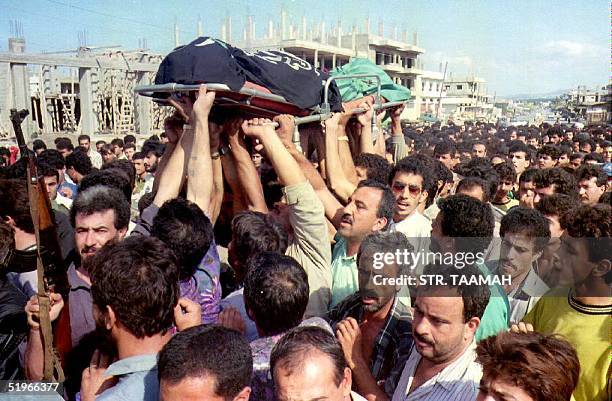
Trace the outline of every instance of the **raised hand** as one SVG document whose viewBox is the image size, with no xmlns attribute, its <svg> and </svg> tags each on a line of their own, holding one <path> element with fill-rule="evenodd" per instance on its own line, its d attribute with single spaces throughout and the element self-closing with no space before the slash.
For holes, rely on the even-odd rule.
<svg viewBox="0 0 612 401">
<path fill-rule="evenodd" d="M 278 123 L 279 127 L 275 130 L 281 140 L 285 146 L 292 144 L 293 135 L 295 127 L 295 124 L 293 116 L 286 114 L 285 114 L 274 117 L 274 121 Z"/>
<path fill-rule="evenodd" d="M 80 395 L 82 401 L 95 401 L 96 397 L 108 389 L 114 386 L 117 382 L 116 378 L 106 376 L 106 371 L 111 361 L 109 357 L 97 350 L 94 353 L 90 362 L 90 366 L 83 371 L 82 376 Z"/>
<path fill-rule="evenodd" d="M 193 115 L 194 120 L 200 118 L 205 118 L 207 119 L 215 99 L 216 92 L 211 91 L 207 91 L 206 85 L 200 85 L 199 91 L 195 102 L 193 105 L 192 117 Z"/>
<path fill-rule="evenodd" d="M 187 298 L 181 297 L 183 298 L 179 298 L 178 303 L 174 309 L 174 320 L 178 331 L 182 331 L 191 327 L 197 326 L 202 324 L 201 313 L 201 305 Z"/>
<path fill-rule="evenodd" d="M 348 365 L 353 369 L 356 363 L 363 362 L 362 343 L 362 335 L 357 321 L 354 318 L 350 317 L 337 324 L 336 329 L 336 336 L 342 347 Z"/>
<path fill-rule="evenodd" d="M 256 119 L 247 120 L 242 123 L 242 131 L 248 136 L 255 139 L 260 139 L 265 135 L 274 134 L 274 128 L 271 120 L 263 118 L 254 118 Z"/>
<path fill-rule="evenodd" d="M 243 334 L 246 332 L 246 326 L 244 321 L 238 310 L 230 307 L 223 310 L 219 315 L 218 320 L 218 324 L 224 327 L 232 329 L 237 331 Z"/>
<path fill-rule="evenodd" d="M 38 297 L 38 295 L 33 295 L 26 304 L 25 309 L 26 314 L 28 323 L 31 329 L 38 330 L 40 326 L 40 307 Z M 58 317 L 64 305 L 63 299 L 61 295 L 56 293 L 52 293 L 49 295 L 50 301 L 50 318 L 51 322 L 55 321 Z"/>
<path fill-rule="evenodd" d="M 514 333 L 529 333 L 534 331 L 533 325 L 521 321 L 520 323 L 514 324 L 511 325 L 510 331 Z"/>
<path fill-rule="evenodd" d="M 372 120 L 372 116 L 374 112 L 374 108 L 367 102 L 361 102 L 358 107 L 363 108 L 366 110 L 365 112 L 360 114 L 357 116 L 357 120 L 362 127 L 366 127 L 371 125 Z"/>
</svg>

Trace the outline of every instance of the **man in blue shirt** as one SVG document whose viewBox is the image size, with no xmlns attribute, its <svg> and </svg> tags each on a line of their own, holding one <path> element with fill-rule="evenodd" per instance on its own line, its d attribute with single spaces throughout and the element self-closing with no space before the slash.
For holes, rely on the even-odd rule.
<svg viewBox="0 0 612 401">
<path fill-rule="evenodd" d="M 179 298 L 179 270 L 174 254 L 157 238 L 133 236 L 117 244 L 109 244 L 96 253 L 90 261 L 94 319 L 99 330 L 106 333 L 114 345 L 117 353 L 117 361 L 104 368 L 110 360 L 96 351 L 89 368 L 84 371 L 81 386 L 81 401 L 95 400 L 157 401 L 159 393 L 157 374 L 157 354 L 170 339 L 173 322 L 173 312 Z"/>
</svg>

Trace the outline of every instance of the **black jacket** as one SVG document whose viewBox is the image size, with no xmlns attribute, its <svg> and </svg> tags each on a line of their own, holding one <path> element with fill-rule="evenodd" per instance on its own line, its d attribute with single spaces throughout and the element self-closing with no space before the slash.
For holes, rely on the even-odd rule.
<svg viewBox="0 0 612 401">
<path fill-rule="evenodd" d="M 27 317 L 24 309 L 27 301 L 25 295 L 15 287 L 2 275 L 0 278 L 0 380 L 18 380 L 24 378 L 22 369 L 19 360 L 19 354 L 18 345 L 25 339 L 28 330 Z"/>
</svg>

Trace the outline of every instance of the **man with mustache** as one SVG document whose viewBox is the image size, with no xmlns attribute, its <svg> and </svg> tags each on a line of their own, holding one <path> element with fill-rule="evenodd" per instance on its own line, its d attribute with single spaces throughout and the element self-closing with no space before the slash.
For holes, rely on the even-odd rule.
<svg viewBox="0 0 612 401">
<path fill-rule="evenodd" d="M 379 232 L 370 234 L 362 241 L 358 255 L 359 291 L 344 300 L 328 313 L 327 319 L 333 327 L 353 376 L 353 384 L 357 392 L 366 398 L 379 400 L 386 399 L 392 394 L 392 390 L 386 394 L 382 387 L 394 388 L 396 383 L 388 384 L 384 383 L 393 371 L 401 371 L 412 346 L 411 326 L 410 321 L 411 315 L 407 307 L 398 298 L 399 285 L 388 285 L 381 282 L 381 278 L 390 279 L 398 277 L 407 270 L 405 265 L 381 262 L 382 255 L 395 254 L 397 250 L 410 252 L 414 249 L 404 234 L 397 232 Z"/>
<path fill-rule="evenodd" d="M 482 370 L 479 364 L 475 362 L 476 356 L 475 334 L 490 297 L 490 291 L 486 285 L 465 285 L 450 279 L 453 274 L 468 277 L 480 276 L 480 271 L 474 266 L 466 266 L 461 269 L 446 265 L 428 265 L 425 269 L 425 274 L 434 274 L 445 279 L 445 284 L 425 285 L 419 286 L 414 304 L 414 316 L 412 324 L 413 339 L 415 344 L 402 372 L 391 401 L 406 401 L 473 400 L 477 397 L 479 383 L 482 376 Z"/>
<path fill-rule="evenodd" d="M 500 231 L 501 238 L 500 257 L 499 261 L 492 261 L 489 266 L 494 275 L 511 277 L 511 283 L 503 286 L 510 304 L 510 322 L 520 322 L 525 315 L 548 290 L 548 287 L 537 274 L 534 268 L 535 263 L 541 255 L 550 238 L 550 230 L 546 218 L 539 212 L 533 209 L 517 207 L 510 210 L 502 219 Z"/>
<path fill-rule="evenodd" d="M 124 195 L 118 189 L 106 186 L 98 185 L 79 192 L 71 210 L 71 218 L 75 231 L 76 250 L 80 260 L 71 264 L 67 272 L 70 285 L 69 304 L 71 332 L 71 341 L 73 346 L 77 345 L 83 336 L 95 329 L 95 323 L 92 311 L 91 284 L 90 273 L 85 262 L 107 243 L 122 240 L 126 234 L 130 217 L 130 207 Z M 25 357 L 25 368 L 27 377 L 31 380 L 41 380 L 43 372 L 43 359 L 44 355 L 41 335 L 39 326 L 31 324 Z M 26 311 L 30 317 L 38 312 L 38 298 L 34 294 L 26 306 Z M 56 317 L 64 304 L 59 294 L 53 294 L 54 306 L 52 306 L 52 316 L 57 308 Z"/>
</svg>

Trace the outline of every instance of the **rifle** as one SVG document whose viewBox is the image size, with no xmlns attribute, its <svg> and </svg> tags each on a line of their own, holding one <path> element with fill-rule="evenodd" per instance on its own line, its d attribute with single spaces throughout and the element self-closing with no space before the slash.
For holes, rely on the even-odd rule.
<svg viewBox="0 0 612 401">
<path fill-rule="evenodd" d="M 30 210 L 35 232 L 37 249 L 36 256 L 36 264 L 38 288 L 37 293 L 40 310 L 39 316 L 44 353 L 44 359 L 43 380 L 63 382 L 64 376 L 59 355 L 54 351 L 53 330 L 50 319 L 50 299 L 48 295 L 51 291 L 61 294 L 64 300 L 64 307 L 56 324 L 56 345 L 59 350 L 66 352 L 70 349 L 70 330 L 68 304 L 69 284 L 55 227 L 54 216 L 43 179 L 38 177 L 35 160 L 25 141 L 21 127 L 22 123 L 29 113 L 26 109 L 19 111 L 11 109 L 11 120 L 20 151 L 21 157 L 26 158 L 27 164 L 27 187 Z M 45 251 L 49 251 L 51 261 L 44 265 L 41 254 Z"/>
</svg>

